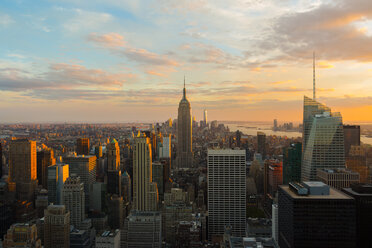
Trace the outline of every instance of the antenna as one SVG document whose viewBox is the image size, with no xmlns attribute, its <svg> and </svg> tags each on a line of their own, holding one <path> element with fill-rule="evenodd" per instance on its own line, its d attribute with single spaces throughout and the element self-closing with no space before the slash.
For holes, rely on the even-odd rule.
<svg viewBox="0 0 372 248">
<path fill-rule="evenodd" d="M 315 102 L 316 98 L 316 88 L 315 73 L 315 52 L 313 52 L 313 99 Z"/>
<path fill-rule="evenodd" d="M 185 74 L 184 76 L 184 89 L 185 87 Z"/>
</svg>

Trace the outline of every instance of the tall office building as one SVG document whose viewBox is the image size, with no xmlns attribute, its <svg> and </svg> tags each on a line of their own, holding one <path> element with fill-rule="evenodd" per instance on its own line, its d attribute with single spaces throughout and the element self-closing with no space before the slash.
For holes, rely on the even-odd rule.
<svg viewBox="0 0 372 248">
<path fill-rule="evenodd" d="M 266 134 L 262 132 L 257 132 L 257 152 L 261 154 L 263 159 L 265 159 L 266 155 Z"/>
<path fill-rule="evenodd" d="M 304 96 L 304 100 L 303 119 L 303 151 L 305 151 L 307 143 L 308 138 L 310 134 L 311 129 L 313 122 L 313 117 L 318 114 L 321 114 L 325 112 L 330 112 L 331 110 L 330 108 L 306 96 Z"/>
<path fill-rule="evenodd" d="M 121 232 L 121 247 L 124 248 L 140 247 L 155 248 L 162 248 L 162 231 L 161 233 L 162 221 L 161 214 L 158 212 L 144 212 L 132 211 L 130 215 L 125 219 L 124 224 L 123 230 Z"/>
<path fill-rule="evenodd" d="M 76 151 L 78 155 L 89 155 L 90 149 L 90 142 L 89 138 L 78 138 L 77 141 L 77 146 Z"/>
<path fill-rule="evenodd" d="M 85 183 L 84 184 L 85 200 L 86 200 L 85 205 L 87 208 L 89 205 L 90 190 L 92 186 L 96 181 L 96 169 L 97 165 L 96 156 L 94 155 L 89 155 L 87 156 L 83 155 L 79 155 L 77 156 L 73 156 L 64 158 L 64 162 L 68 164 L 69 164 L 69 168 L 70 176 L 75 174 L 76 175 L 80 177 L 81 182 Z"/>
<path fill-rule="evenodd" d="M 178 168 L 191 168 L 193 164 L 192 141 L 192 126 L 191 107 L 189 102 L 186 97 L 186 89 L 184 84 L 183 97 L 180 102 L 178 110 L 177 129 L 177 140 L 178 144 L 177 151 L 177 164 Z"/>
<path fill-rule="evenodd" d="M 302 143 L 299 142 L 297 143 L 292 144 L 288 147 L 283 148 L 283 184 L 287 184 L 290 182 L 300 182 L 301 180 L 301 171 L 302 149 Z"/>
<path fill-rule="evenodd" d="M 133 209 L 141 211 L 153 211 L 152 206 L 157 205 L 157 203 L 150 202 L 155 199 L 152 199 L 150 191 L 151 187 L 151 184 L 157 184 L 152 182 L 152 155 L 151 148 L 150 139 L 144 136 L 135 138 L 135 143 L 133 147 Z"/>
<path fill-rule="evenodd" d="M 163 200 L 164 198 L 164 189 L 165 191 L 164 184 L 164 164 L 158 161 L 152 163 L 152 179 L 157 185 L 160 200 Z"/>
<path fill-rule="evenodd" d="M 81 182 L 79 177 L 71 176 L 66 181 L 63 186 L 62 193 L 62 204 L 66 206 L 66 208 L 70 213 L 71 220 L 70 223 L 76 228 L 80 228 L 85 217 L 85 203 L 84 184 Z"/>
<path fill-rule="evenodd" d="M 109 225 L 111 229 L 119 229 L 122 227 L 123 223 L 123 197 L 114 194 L 113 193 L 108 200 L 108 225 Z"/>
<path fill-rule="evenodd" d="M 43 149 L 39 151 L 37 151 L 37 177 L 39 185 L 42 185 L 43 188 L 47 189 L 48 185 L 47 179 L 48 177 L 47 172 L 48 174 L 48 167 L 54 165 L 56 162 L 53 149 L 47 147 L 43 147 Z"/>
<path fill-rule="evenodd" d="M 207 126 L 208 125 L 207 118 L 207 111 L 208 110 L 204 109 L 204 125 Z"/>
<path fill-rule="evenodd" d="M 107 169 L 107 192 L 110 194 L 116 194 L 121 197 L 121 180 L 120 159 L 120 150 L 118 142 L 114 139 L 107 145 L 107 160 L 108 164 Z"/>
<path fill-rule="evenodd" d="M 316 180 L 317 169 L 325 168 L 330 169 L 345 168 L 344 143 L 342 120 L 341 114 L 337 112 L 336 113 L 324 112 L 325 113 L 315 115 L 312 119 L 311 129 L 307 138 L 306 144 L 303 156 L 301 177 L 303 181 L 312 181 Z"/>
<path fill-rule="evenodd" d="M 278 211 L 279 235 L 278 233 L 279 244 L 280 248 L 295 247 L 355 247 L 355 204 L 353 198 L 320 182 L 305 182 L 301 183 L 291 183 L 288 185 L 279 186 Z"/>
<path fill-rule="evenodd" d="M 342 189 L 343 192 L 355 199 L 356 209 L 356 233 L 357 243 L 356 247 L 372 247 L 372 237 L 371 233 L 372 227 L 372 185 L 360 184 L 358 185 L 354 185 L 350 188 L 346 188 Z"/>
<path fill-rule="evenodd" d="M 162 137 L 163 142 L 162 143 L 162 152 L 159 156 L 159 158 L 171 158 L 171 139 L 170 135 L 169 135 Z"/>
<path fill-rule="evenodd" d="M 69 176 L 69 165 L 67 164 L 58 163 L 58 164 L 51 166 L 48 167 L 48 173 L 47 186 L 49 190 L 48 191 L 48 199 L 49 203 L 57 204 L 61 204 L 62 200 L 62 188 L 64 183 L 67 179 Z"/>
<path fill-rule="evenodd" d="M 207 164 L 208 192 L 208 214 L 209 218 L 208 225 L 208 239 L 212 239 L 220 237 L 224 234 L 224 230 L 225 226 L 230 225 L 232 226 L 232 232 L 234 236 L 244 237 L 246 228 L 246 179 L 245 150 L 208 150 Z"/>
<path fill-rule="evenodd" d="M 344 141 L 345 157 L 349 157 L 349 152 L 352 146 L 360 146 L 360 126 L 358 125 L 344 125 L 343 127 L 344 137 Z"/>
<path fill-rule="evenodd" d="M 119 230 L 115 230 L 113 231 L 105 231 L 100 234 L 96 236 L 95 244 L 95 248 L 120 248 L 120 232 Z"/>
<path fill-rule="evenodd" d="M 277 244 L 278 242 L 279 233 L 278 228 L 278 206 L 277 204 L 273 204 L 272 207 L 272 237 L 275 241 Z"/>
<path fill-rule="evenodd" d="M 36 141 L 32 141 L 27 139 L 21 139 L 17 140 L 13 140 L 10 142 L 9 153 L 9 181 L 16 183 L 16 189 L 17 199 L 23 201 L 32 201 L 34 198 L 34 192 L 37 185 L 37 160 L 36 145 Z"/>
<path fill-rule="evenodd" d="M 65 205 L 51 205 L 45 210 L 44 219 L 44 248 L 70 248 L 70 212 L 67 211 Z"/>
<path fill-rule="evenodd" d="M 363 183 L 367 183 L 369 179 L 368 180 L 369 173 L 369 169 L 367 164 L 367 160 L 366 153 L 363 147 L 361 146 L 351 146 L 350 151 L 349 149 L 349 154 L 346 158 L 346 167 L 351 170 L 355 172 L 358 172 L 360 176 L 360 182 Z"/>
</svg>

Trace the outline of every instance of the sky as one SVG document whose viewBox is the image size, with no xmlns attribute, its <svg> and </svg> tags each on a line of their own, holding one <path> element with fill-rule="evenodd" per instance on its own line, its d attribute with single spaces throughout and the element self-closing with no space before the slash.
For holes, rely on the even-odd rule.
<svg viewBox="0 0 372 248">
<path fill-rule="evenodd" d="M 312 96 L 312 58 L 315 51 L 316 66 L 317 100 L 328 105 L 334 111 L 340 111 L 345 122 L 372 122 L 372 0 L 312 0 L 142 0 L 1 0 L 0 7 L 0 122 L 146 122 L 161 121 L 177 117 L 178 104 L 182 96 L 183 80 L 186 76 L 187 97 L 191 103 L 192 113 L 198 121 L 202 118 L 203 109 L 207 109 L 209 120 L 258 121 L 272 121 L 275 117 L 279 121 L 302 121 L 303 95 Z"/>
</svg>

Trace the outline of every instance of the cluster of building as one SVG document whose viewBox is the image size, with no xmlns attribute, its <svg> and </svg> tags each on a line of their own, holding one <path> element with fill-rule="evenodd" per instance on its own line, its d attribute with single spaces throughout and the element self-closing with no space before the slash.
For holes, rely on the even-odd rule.
<svg viewBox="0 0 372 248">
<path fill-rule="evenodd" d="M 372 247 L 372 240 L 368 232 L 372 227 L 371 149 L 360 142 L 360 127 L 343 125 L 341 114 L 332 112 L 330 108 L 308 97 L 304 98 L 303 138 L 290 139 L 286 137 L 268 136 L 262 131 L 255 136 L 246 135 L 238 130 L 231 133 L 228 127 L 216 121 L 208 122 L 206 109 L 203 121 L 196 122 L 191 113 L 191 106 L 184 87 L 182 99 L 179 104 L 177 121 L 170 119 L 161 124 L 96 125 L 80 124 L 74 126 L 69 124 L 43 125 L 8 125 L 2 135 L 0 146 L 1 155 L 0 208 L 0 232 L 3 247 L 220 247 Z"/>
</svg>

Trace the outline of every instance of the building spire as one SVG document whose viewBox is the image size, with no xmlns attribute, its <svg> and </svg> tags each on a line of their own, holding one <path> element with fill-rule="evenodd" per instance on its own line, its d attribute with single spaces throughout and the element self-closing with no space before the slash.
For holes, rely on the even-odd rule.
<svg viewBox="0 0 372 248">
<path fill-rule="evenodd" d="M 183 99 L 186 99 L 186 93 L 185 80 L 185 74 L 184 76 L 184 82 L 183 95 Z"/>
<path fill-rule="evenodd" d="M 313 99 L 315 102 L 316 98 L 316 88 L 315 73 L 315 52 L 313 52 Z"/>
</svg>

